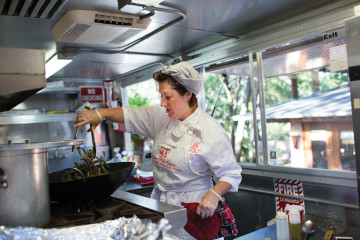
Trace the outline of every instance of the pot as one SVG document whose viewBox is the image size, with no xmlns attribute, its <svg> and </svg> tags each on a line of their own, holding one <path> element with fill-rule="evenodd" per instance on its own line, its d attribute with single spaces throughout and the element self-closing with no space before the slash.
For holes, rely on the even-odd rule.
<svg viewBox="0 0 360 240">
<path fill-rule="evenodd" d="M 116 163 L 108 163 L 108 174 L 76 180 L 62 182 L 60 181 L 63 171 L 54 172 L 49 174 L 50 188 L 50 197 L 51 201 L 56 201 L 60 202 L 67 201 L 69 202 L 87 200 L 95 200 L 104 198 L 109 196 L 122 185 L 124 184 L 127 179 L 130 175 L 135 165 L 135 162 L 120 162 Z"/>
<path fill-rule="evenodd" d="M 47 224 L 50 218 L 50 208 L 48 180 L 47 155 L 47 148 L 58 147 L 69 145 L 76 145 L 83 144 L 84 140 L 59 141 L 40 143 L 31 143 L 28 139 L 23 143 L 14 143 L 10 140 L 8 145 L 0 145 L 0 225 L 10 226 L 8 227 L 25 226 L 41 227 Z"/>
</svg>

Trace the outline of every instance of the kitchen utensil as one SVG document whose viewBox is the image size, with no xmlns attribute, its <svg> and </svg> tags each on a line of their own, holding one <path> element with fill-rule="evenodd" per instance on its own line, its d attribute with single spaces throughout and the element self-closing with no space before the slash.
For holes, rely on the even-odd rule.
<svg viewBox="0 0 360 240">
<path fill-rule="evenodd" d="M 330 240 L 333 234 L 338 234 L 344 232 L 346 228 L 346 223 L 344 218 L 335 213 L 329 213 L 323 217 L 322 218 L 319 224 L 319 228 L 325 233 L 323 240 Z"/>
<path fill-rule="evenodd" d="M 0 225 L 11 226 L 27 226 L 42 227 L 47 223 L 50 217 L 49 191 L 48 182 L 47 153 L 47 148 L 57 147 L 82 144 L 83 140 L 60 141 L 36 143 L 32 143 L 28 140 L 16 140 L 17 144 L 11 141 L 6 145 L 0 145 Z"/>
<path fill-rule="evenodd" d="M 92 124 L 90 124 L 91 138 L 92 136 L 93 150 L 94 156 L 96 156 L 96 144 L 95 139 L 94 128 Z M 75 132 L 74 139 L 77 139 L 78 131 L 79 131 L 79 127 L 77 127 Z M 90 107 L 86 105 L 85 105 L 82 111 L 86 110 L 84 109 L 91 110 L 91 107 Z M 73 152 L 75 147 L 75 146 L 73 146 L 72 149 Z"/>
<path fill-rule="evenodd" d="M 302 232 L 306 234 L 304 240 L 307 240 L 308 236 L 309 235 L 313 234 L 316 230 L 315 225 L 311 220 L 307 220 L 307 222 L 306 220 L 302 226 Z"/>
<path fill-rule="evenodd" d="M 79 127 L 77 127 L 75 132 L 74 139 L 77 139 L 77 136 L 79 131 Z M 73 152 L 75 148 L 75 144 L 73 147 L 72 145 L 72 152 Z"/>
<path fill-rule="evenodd" d="M 83 179 L 63 182 L 59 181 L 60 178 L 63 173 L 63 171 L 54 172 L 49 174 L 49 178 L 50 200 L 59 201 L 66 201 L 89 200 L 101 199 L 111 195 L 114 191 L 124 184 L 127 179 L 130 175 L 135 165 L 135 162 L 120 162 L 116 163 L 108 163 L 107 166 L 109 165 L 108 174 L 104 174 L 99 176 L 86 178 L 85 180 Z"/>
</svg>

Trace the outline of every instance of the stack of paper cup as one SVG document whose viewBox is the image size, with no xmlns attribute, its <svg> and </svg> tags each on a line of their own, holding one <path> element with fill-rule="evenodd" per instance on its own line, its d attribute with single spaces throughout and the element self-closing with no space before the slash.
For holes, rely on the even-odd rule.
<svg viewBox="0 0 360 240">
<path fill-rule="evenodd" d="M 276 225 L 277 239 L 280 240 L 289 240 L 290 235 L 289 234 L 289 227 L 288 218 L 285 212 L 277 212 L 276 219 Z"/>
<path fill-rule="evenodd" d="M 298 210 L 300 214 L 300 222 L 303 223 L 304 211 L 304 207 L 297 205 L 293 205 L 287 204 L 285 208 L 285 212 L 289 217 L 289 213 L 291 209 Z"/>
</svg>

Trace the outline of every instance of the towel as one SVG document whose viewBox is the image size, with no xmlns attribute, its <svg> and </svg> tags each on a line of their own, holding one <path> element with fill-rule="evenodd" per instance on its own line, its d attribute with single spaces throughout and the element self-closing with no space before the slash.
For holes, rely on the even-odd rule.
<svg viewBox="0 0 360 240">
<path fill-rule="evenodd" d="M 220 227 L 220 220 L 217 214 L 214 213 L 212 216 L 207 218 L 203 219 L 196 213 L 196 210 L 199 204 L 198 202 L 186 203 L 182 202 L 181 205 L 185 207 L 187 210 L 187 214 L 188 220 L 184 228 L 190 235 L 198 240 L 207 240 L 214 239 L 217 234 L 219 233 Z"/>
</svg>

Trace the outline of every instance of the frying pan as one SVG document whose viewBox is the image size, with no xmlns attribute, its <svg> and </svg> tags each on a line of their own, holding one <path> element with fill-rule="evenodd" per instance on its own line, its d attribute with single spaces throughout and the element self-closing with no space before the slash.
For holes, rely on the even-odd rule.
<svg viewBox="0 0 360 240">
<path fill-rule="evenodd" d="M 84 179 L 61 182 L 60 177 L 63 173 L 63 171 L 55 172 L 49 174 L 49 184 L 50 200 L 63 202 L 64 201 L 91 200 L 95 200 L 104 198 L 109 196 L 117 189 L 124 184 L 127 179 L 130 175 L 135 165 L 135 162 L 120 162 L 116 163 L 111 163 L 107 164 L 109 174 L 99 175 L 101 176 L 92 177 Z"/>
</svg>

